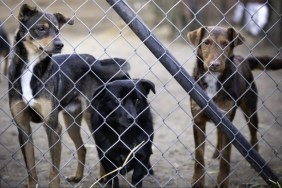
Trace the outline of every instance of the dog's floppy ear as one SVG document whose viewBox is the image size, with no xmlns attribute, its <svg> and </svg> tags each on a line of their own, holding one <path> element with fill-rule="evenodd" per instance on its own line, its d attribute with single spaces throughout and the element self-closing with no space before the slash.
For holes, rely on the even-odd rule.
<svg viewBox="0 0 282 188">
<path fill-rule="evenodd" d="M 232 43 L 234 47 L 239 45 L 244 44 L 242 43 L 246 40 L 245 39 L 240 33 L 236 32 L 234 28 L 230 27 L 227 30 L 227 34 L 230 41 L 232 41 Z"/>
<path fill-rule="evenodd" d="M 23 4 L 20 9 L 18 17 L 19 21 L 24 22 L 26 21 L 31 17 L 37 13 L 38 13 L 38 11 L 36 7 L 33 7 L 27 4 Z"/>
<path fill-rule="evenodd" d="M 200 27 L 202 28 L 199 28 L 193 31 L 187 33 L 187 37 L 190 42 L 195 46 L 198 46 L 200 43 L 204 33 L 206 29 L 205 27 Z"/>
<path fill-rule="evenodd" d="M 73 25 L 74 24 L 74 20 L 71 19 L 64 16 L 64 15 L 60 13 L 56 13 L 53 15 L 57 18 L 59 25 L 60 29 L 64 24 L 68 23 L 66 24 Z"/>
<path fill-rule="evenodd" d="M 137 83 L 142 85 L 146 92 L 146 94 L 149 94 L 150 90 L 155 94 L 155 87 L 154 83 L 150 81 L 145 79 L 140 79 L 142 80 L 138 80 Z"/>
</svg>

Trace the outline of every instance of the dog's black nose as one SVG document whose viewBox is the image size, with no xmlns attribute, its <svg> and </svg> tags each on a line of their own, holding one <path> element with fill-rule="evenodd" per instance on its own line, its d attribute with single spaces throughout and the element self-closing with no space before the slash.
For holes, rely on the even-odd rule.
<svg viewBox="0 0 282 188">
<path fill-rule="evenodd" d="M 210 66 L 213 68 L 216 68 L 220 66 L 220 62 L 218 61 L 213 61 Z"/>
<path fill-rule="evenodd" d="M 211 67 L 215 68 L 220 66 L 220 64 L 213 63 L 215 64 L 211 64 Z"/>
<path fill-rule="evenodd" d="M 61 50 L 64 46 L 65 45 L 61 42 L 55 42 L 54 45 L 57 50 Z"/>
<path fill-rule="evenodd" d="M 127 117 L 127 122 L 131 124 L 134 122 L 134 118 L 132 117 Z"/>
</svg>

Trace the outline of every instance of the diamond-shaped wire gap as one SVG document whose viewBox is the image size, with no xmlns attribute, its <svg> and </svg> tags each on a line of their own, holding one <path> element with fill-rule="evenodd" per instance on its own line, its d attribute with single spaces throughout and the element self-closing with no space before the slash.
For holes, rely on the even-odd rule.
<svg viewBox="0 0 282 188">
<path fill-rule="evenodd" d="M 233 185 L 238 185 L 242 186 L 247 185 L 253 185 L 255 186 L 260 184 L 264 184 L 263 181 L 259 175 L 249 164 L 245 158 L 235 149 L 232 149 L 231 158 L 231 165 L 230 176 L 229 174 L 230 180 L 231 180 L 230 185 L 235 184 Z"/>
<path fill-rule="evenodd" d="M 189 17 L 188 12 L 185 11 L 186 4 L 182 1 L 179 1 L 175 3 L 168 6 L 168 4 L 160 6 L 165 7 L 168 9 L 165 13 L 165 17 L 163 16 L 161 21 L 155 24 L 154 29 L 153 27 L 152 32 L 157 33 L 159 33 L 159 35 L 166 35 L 166 39 L 168 40 L 172 40 L 177 37 L 182 38 L 182 34 L 186 36 L 186 33 L 184 33 L 185 28 L 187 28 L 190 24 L 188 18 Z"/>
<path fill-rule="evenodd" d="M 153 169 L 155 170 L 155 174 L 162 174 L 162 177 L 160 178 L 156 176 L 153 176 L 154 180 L 158 183 L 159 186 L 171 185 L 171 184 L 175 186 L 175 182 L 171 182 L 172 177 L 175 175 L 176 170 L 172 163 L 171 163 L 164 157 L 164 153 L 161 152 L 160 148 L 159 148 L 154 144 L 153 148 L 153 152 L 154 154 L 151 161 Z M 160 155 L 155 153 L 159 153 L 160 151 Z M 172 167 L 175 170 L 171 170 Z M 157 172 L 160 170 L 161 170 L 161 172 Z M 170 170 L 165 170 L 168 169 Z"/>
<path fill-rule="evenodd" d="M 102 32 L 104 31 L 112 25 L 108 22 L 101 22 L 101 20 L 106 20 L 104 19 L 107 15 L 106 16 L 105 11 L 97 2 L 93 1 L 88 1 L 86 2 L 75 10 L 75 16 L 78 20 L 82 24 L 86 26 L 89 32 L 92 31 L 99 32 L 97 31 Z M 92 16 L 89 16 L 89 13 L 94 13 L 90 15 Z M 78 33 L 80 28 L 78 26 Z M 100 25 L 102 24 L 103 26 Z"/>
<path fill-rule="evenodd" d="M 22 156 L 20 150 L 18 150 L 14 140 L 17 140 L 17 134 L 16 127 L 12 125 L 9 121 L 9 126 L 3 127 L 1 128 L 0 141 L 1 154 L 0 155 L 1 161 L 0 165 L 1 173 L 1 178 L 2 184 L 3 186 L 5 182 L 6 183 L 12 186 L 13 184 L 18 183 L 24 173 L 23 174 L 19 173 L 24 171 L 22 170 L 25 170 L 25 166 L 23 160 L 21 160 Z M 8 124 L 4 123 L 3 126 Z"/>
<path fill-rule="evenodd" d="M 262 72 L 258 75 L 259 76 L 255 75 L 255 79 L 258 89 L 258 93 L 262 93 L 259 96 L 259 102 L 262 102 L 262 104 L 259 104 L 258 107 L 262 106 L 261 105 L 265 108 L 269 108 L 263 104 L 275 93 L 277 92 L 277 96 L 274 98 L 277 98 L 279 101 L 279 97 L 281 93 L 281 92 L 279 89 L 279 84 L 277 83 L 281 83 L 281 79 L 278 72 Z M 276 88 L 274 89 L 265 91 L 261 89 L 264 88 L 265 85 L 272 86 L 268 88 Z M 273 114 L 272 110 L 268 110 L 271 116 L 269 117 L 276 117 Z M 272 101 L 271 99 L 270 102 Z M 275 104 L 274 106 L 276 106 Z M 264 113 L 263 115 L 265 115 Z"/>
<path fill-rule="evenodd" d="M 132 1 L 134 2 L 131 3 L 133 8 L 135 11 L 136 15 L 140 17 L 150 29 L 151 29 L 157 25 L 159 25 L 166 16 L 164 10 L 157 4 L 153 1 L 139 2 Z M 154 19 L 150 19 L 153 17 L 154 17 Z M 170 2 L 165 2 L 168 3 L 172 3 Z M 153 30 L 152 31 L 153 33 Z"/>
<path fill-rule="evenodd" d="M 235 162 L 232 162 L 232 176 L 236 175 L 236 177 L 237 178 L 230 178 L 234 179 L 235 184 L 239 185 L 252 184 L 256 185 L 257 184 L 261 185 L 265 185 L 265 182 L 259 177 L 259 173 L 255 172 L 253 168 L 249 167 L 250 168 L 244 168 L 249 165 L 248 164 L 246 160 L 245 161 L 244 156 L 240 155 L 236 149 L 232 155 L 233 161 L 236 161 L 236 165 Z M 271 161 L 272 159 L 277 157 L 277 152 L 273 150 L 273 146 L 265 147 L 263 142 L 262 144 L 263 139 L 260 139 L 259 142 L 261 147 L 259 152 L 263 156 L 266 161 L 266 165 L 267 164 L 271 166 Z M 276 165 L 278 164 L 282 162 L 278 158 L 278 163 L 274 160 L 273 164 L 277 163 Z M 237 176 L 240 176 L 242 181 L 238 183 Z M 272 156 L 266 155 L 266 153 L 270 153 L 274 154 Z M 275 138 L 275 135 L 271 135 L 274 136 Z M 263 150 L 261 150 L 262 147 Z M 241 175 L 244 174 L 244 176 Z M 270 139 L 265 139 L 268 140 Z M 239 161 L 237 160 L 240 159 Z"/>
</svg>

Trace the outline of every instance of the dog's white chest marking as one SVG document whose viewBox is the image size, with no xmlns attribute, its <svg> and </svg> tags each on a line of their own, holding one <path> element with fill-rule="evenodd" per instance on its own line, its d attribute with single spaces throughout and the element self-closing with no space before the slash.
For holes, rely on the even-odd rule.
<svg viewBox="0 0 282 188">
<path fill-rule="evenodd" d="M 217 90 L 217 86 L 218 76 L 220 75 L 215 74 L 207 73 L 204 78 L 204 80 L 207 84 L 207 88 L 205 90 L 207 94 L 210 99 L 214 97 L 216 94 Z"/>
<path fill-rule="evenodd" d="M 23 73 L 21 78 L 22 96 L 23 101 L 25 101 L 29 106 L 33 106 L 33 105 L 35 101 L 34 97 L 32 93 L 31 83 L 31 79 L 33 75 L 33 71 L 34 67 L 37 63 L 39 60 L 39 54 L 35 53 L 31 55 L 29 55 L 28 60 L 28 62 L 26 68 Z"/>
</svg>

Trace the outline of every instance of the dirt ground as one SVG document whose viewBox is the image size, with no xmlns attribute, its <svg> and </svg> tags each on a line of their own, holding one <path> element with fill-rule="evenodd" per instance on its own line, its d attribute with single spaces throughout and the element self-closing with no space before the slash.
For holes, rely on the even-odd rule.
<svg viewBox="0 0 282 188">
<path fill-rule="evenodd" d="M 156 94 L 149 94 L 154 121 L 155 137 L 151 161 L 156 175 L 146 177 L 143 182 L 145 187 L 189 187 L 193 171 L 194 146 L 190 108 L 189 96 L 143 44 L 103 0 L 91 1 L 53 1 L 47 1 L 36 1 L 42 9 L 53 12 L 57 11 L 74 18 L 75 26 L 67 26 L 62 29 L 61 36 L 65 44 L 63 53 L 90 53 L 97 58 L 120 57 L 127 59 L 131 65 L 131 74 L 133 78 L 148 78 L 156 84 Z M 258 110 L 260 124 L 258 133 L 260 153 L 273 171 L 282 177 L 282 107 L 281 103 L 282 97 L 281 71 L 265 72 L 255 71 L 254 74 L 258 88 L 259 103 Z M 0 86 L 0 187 L 22 187 L 26 184 L 27 174 L 18 141 L 16 128 L 12 121 L 8 105 L 8 79 L 2 75 Z M 63 128 L 62 140 L 61 183 L 61 187 L 89 187 L 95 182 L 98 175 L 98 159 L 95 145 L 86 125 L 82 125 L 82 133 L 87 149 L 87 156 L 83 181 L 77 184 L 70 184 L 65 181 L 65 177 L 74 174 L 76 166 L 76 158 L 74 145 Z M 262 179 L 233 146 L 232 155 L 232 169 L 230 177 L 230 187 L 268 187 Z M 181 36 L 175 39 L 169 38 L 169 29 L 165 26 L 160 26 L 153 30 L 156 35 L 187 71 L 191 73 L 195 57 L 192 47 Z M 48 184 L 48 173 L 50 161 L 45 130 L 41 124 L 32 124 L 36 159 L 36 167 L 39 179 L 39 186 L 45 188 Z M 212 152 L 214 151 L 216 130 L 213 124 L 208 124 L 207 129 L 206 158 L 206 183 L 207 187 L 214 187 L 216 183 L 216 177 L 218 170 L 218 160 L 211 159 Z M 10 1 L 6 0 L 0 2 L 0 18 L 9 34 L 11 41 L 17 26 L 16 16 L 19 8 L 18 1 Z M 264 55 L 268 54 L 281 56 L 281 47 L 266 46 L 262 44 L 256 46 L 255 39 L 247 37 L 247 43 L 237 49 L 237 53 L 246 56 L 252 53 L 256 55 Z M 242 114 L 239 110 L 233 124 L 249 139 L 248 129 Z M 122 185 L 128 187 L 127 182 L 131 182 L 131 172 L 124 177 L 120 176 Z M 138 8 L 138 3 L 134 3 L 134 8 Z M 150 17 L 147 12 L 143 18 Z M 93 187 L 99 187 L 102 185 L 98 184 Z"/>
</svg>

